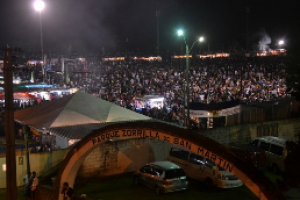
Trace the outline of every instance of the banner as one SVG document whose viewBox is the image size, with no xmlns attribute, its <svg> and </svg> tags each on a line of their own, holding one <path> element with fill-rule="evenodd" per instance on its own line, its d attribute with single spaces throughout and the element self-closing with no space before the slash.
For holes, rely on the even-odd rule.
<svg viewBox="0 0 300 200">
<path fill-rule="evenodd" d="M 219 103 L 214 102 L 214 103 L 212 102 L 208 104 L 204 103 L 196 102 L 191 102 L 190 105 L 190 109 L 193 110 L 205 110 L 210 111 L 217 110 L 221 110 L 234 107 L 239 105 L 240 104 L 240 100 L 230 100 L 232 101 L 218 102 Z"/>
<path fill-rule="evenodd" d="M 117 130 L 112 130 L 106 131 L 97 136 L 93 137 L 88 144 L 90 146 L 85 148 L 91 149 L 95 145 L 96 145 L 110 141 L 113 142 L 119 140 L 122 138 L 128 139 L 131 138 L 150 138 L 170 143 L 186 149 L 206 158 L 225 169 L 227 171 L 231 173 L 234 169 L 236 167 L 223 158 L 204 148 L 182 138 L 170 135 L 170 133 L 166 133 L 155 130 L 139 129 L 124 129 L 120 130 L 116 129 Z"/>
<path fill-rule="evenodd" d="M 239 105 L 237 106 L 225 109 L 219 110 L 190 110 L 190 117 L 197 117 L 201 118 L 214 117 L 220 117 L 227 116 L 239 113 L 241 112 L 241 106 Z M 187 110 L 186 111 L 187 113 Z"/>
</svg>

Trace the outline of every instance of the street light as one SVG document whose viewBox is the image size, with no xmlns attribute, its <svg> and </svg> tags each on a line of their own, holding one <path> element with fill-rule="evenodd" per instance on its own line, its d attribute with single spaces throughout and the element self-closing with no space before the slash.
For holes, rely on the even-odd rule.
<svg viewBox="0 0 300 200">
<path fill-rule="evenodd" d="M 186 123 L 186 125 L 189 129 L 190 125 L 190 110 L 189 99 L 190 95 L 189 88 L 190 77 L 189 66 L 189 54 L 196 42 L 197 41 L 195 41 L 190 49 L 189 50 L 189 46 L 186 42 L 185 36 L 184 35 L 184 31 L 180 29 L 180 30 L 177 31 L 178 36 L 183 36 L 184 41 L 186 46 L 186 88 L 185 101 L 185 105 L 187 109 L 187 113 L 186 118 L 187 118 Z M 203 36 L 202 38 L 201 36 L 198 41 L 201 42 L 205 41 L 204 40 Z"/>
<path fill-rule="evenodd" d="M 45 6 L 43 1 L 39 0 L 38 0 L 34 2 L 34 6 L 35 10 L 41 12 L 43 10 L 44 6 Z"/>
<path fill-rule="evenodd" d="M 283 45 L 284 43 L 283 39 L 282 41 L 281 39 L 278 43 L 279 45 Z"/>
<path fill-rule="evenodd" d="M 177 31 L 178 35 L 178 36 L 182 36 L 183 34 L 183 30 L 179 30 Z"/>
<path fill-rule="evenodd" d="M 42 68 L 43 80 L 43 84 L 44 82 L 45 72 L 44 65 L 44 61 L 43 46 L 43 37 L 42 24 L 42 20 L 41 13 L 45 6 L 44 2 L 41 0 L 36 0 L 34 3 L 34 7 L 37 12 L 39 12 L 40 22 L 40 37 L 41 43 L 42 59 Z"/>
</svg>

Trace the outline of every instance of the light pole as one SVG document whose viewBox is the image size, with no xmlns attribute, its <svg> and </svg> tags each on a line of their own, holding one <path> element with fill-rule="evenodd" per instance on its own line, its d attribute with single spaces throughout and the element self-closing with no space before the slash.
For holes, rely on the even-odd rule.
<svg viewBox="0 0 300 200">
<path fill-rule="evenodd" d="M 186 80 L 185 101 L 185 105 L 187 110 L 186 119 L 187 117 L 186 124 L 186 125 L 189 129 L 190 125 L 190 107 L 189 103 L 190 95 L 189 86 L 190 78 L 189 61 L 189 54 L 196 42 L 196 40 L 193 44 L 189 50 L 189 46 L 186 42 L 185 36 L 184 35 L 184 31 L 182 30 L 178 30 L 177 32 L 178 36 L 183 36 L 184 41 L 186 46 Z M 199 42 L 203 42 L 205 38 L 201 37 L 199 38 Z"/>
<path fill-rule="evenodd" d="M 158 10 L 156 10 L 157 24 L 157 56 L 161 55 L 160 54 L 159 47 L 159 23 L 160 11 Z"/>
<path fill-rule="evenodd" d="M 36 0 L 34 3 L 34 7 L 37 12 L 39 12 L 40 28 L 40 40 L 41 44 L 42 58 L 42 68 L 43 80 L 43 84 L 44 82 L 45 72 L 44 65 L 44 61 L 43 44 L 43 33 L 42 22 L 42 18 L 41 13 L 44 8 L 45 5 L 43 1 L 41 0 Z"/>
<path fill-rule="evenodd" d="M 6 189 L 7 193 L 6 198 L 8 200 L 17 200 L 16 174 L 16 158 L 15 147 L 14 124 L 14 112 L 13 93 L 12 74 L 13 76 L 12 70 L 13 72 L 12 65 L 12 52 L 16 50 L 8 47 L 3 48 L 4 55 L 3 53 L 3 59 L 4 79 L 5 83 L 4 87 L 5 95 L 5 126 L 6 148 Z"/>
</svg>

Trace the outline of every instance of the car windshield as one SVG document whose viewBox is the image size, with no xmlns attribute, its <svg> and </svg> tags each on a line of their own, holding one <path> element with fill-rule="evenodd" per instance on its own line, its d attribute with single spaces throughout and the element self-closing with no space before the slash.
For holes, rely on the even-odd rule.
<svg viewBox="0 0 300 200">
<path fill-rule="evenodd" d="M 173 169 L 171 170 L 167 170 L 165 173 L 165 179 L 171 179 L 180 177 L 185 176 L 186 176 L 185 171 L 184 173 L 183 169 Z"/>
<path fill-rule="evenodd" d="M 227 171 L 225 169 L 219 166 L 218 165 L 219 171 Z"/>
</svg>

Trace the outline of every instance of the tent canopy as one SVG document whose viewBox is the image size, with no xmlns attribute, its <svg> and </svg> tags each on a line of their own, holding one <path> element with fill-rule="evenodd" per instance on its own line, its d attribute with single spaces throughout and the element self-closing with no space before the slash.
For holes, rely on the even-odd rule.
<svg viewBox="0 0 300 200">
<path fill-rule="evenodd" d="M 13 99 L 16 100 L 32 100 L 37 99 L 35 96 L 28 93 L 13 93 Z M 5 95 L 6 94 L 2 93 L 0 95 L 0 100 L 5 100 Z"/>
<path fill-rule="evenodd" d="M 15 111 L 15 120 L 26 124 L 37 129 L 48 129 L 56 127 L 62 127 L 69 126 L 86 124 L 103 123 L 124 121 L 141 120 L 151 120 L 151 118 L 134 112 L 98 98 L 97 98 L 85 93 L 80 92 L 58 99 L 54 100 L 32 107 L 21 110 Z"/>
</svg>

